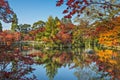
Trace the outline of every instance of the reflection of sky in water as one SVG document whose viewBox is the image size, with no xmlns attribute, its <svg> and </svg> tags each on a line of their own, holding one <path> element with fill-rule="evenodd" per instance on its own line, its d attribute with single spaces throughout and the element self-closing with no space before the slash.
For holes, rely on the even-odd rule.
<svg viewBox="0 0 120 80">
<path fill-rule="evenodd" d="M 60 67 L 62 68 L 58 69 L 58 73 L 55 77 L 54 80 L 77 80 L 77 79 L 74 74 L 75 70 L 76 69 L 69 69 L 69 67 L 67 66 L 65 67 Z"/>
<path fill-rule="evenodd" d="M 38 65 L 34 64 L 33 66 L 32 64 L 33 68 L 37 69 L 34 71 L 33 70 L 33 74 L 35 74 L 35 76 L 36 76 L 38 80 L 49 80 L 49 79 L 46 75 L 46 69 L 45 71 L 44 66 L 40 65 Z"/>
<path fill-rule="evenodd" d="M 77 79 L 74 74 L 75 70 L 76 69 L 69 69 L 69 68 L 67 65 L 66 67 L 62 67 L 58 69 L 58 73 L 55 75 L 54 80 L 77 80 Z M 33 71 L 33 74 L 35 74 L 38 80 L 49 80 L 49 79 L 46 74 L 46 69 L 45 71 L 44 66 L 40 65 L 33 65 L 33 69 L 34 68 L 37 70 Z"/>
</svg>

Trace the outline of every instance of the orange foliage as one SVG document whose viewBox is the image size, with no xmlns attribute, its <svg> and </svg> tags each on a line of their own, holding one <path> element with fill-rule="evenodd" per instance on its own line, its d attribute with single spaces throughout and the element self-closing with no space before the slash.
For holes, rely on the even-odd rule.
<svg viewBox="0 0 120 80">
<path fill-rule="evenodd" d="M 111 80 L 113 80 L 115 79 L 113 78 L 120 79 L 119 75 L 120 77 L 119 73 L 120 75 L 120 61 L 119 60 L 120 56 L 118 52 L 115 52 L 111 50 L 106 50 L 104 51 L 98 51 L 97 55 L 98 57 L 98 59 L 96 60 L 99 66 L 100 70 L 103 69 L 101 70 L 105 70 L 106 71 L 110 73 L 108 74 L 111 74 L 113 79 Z M 103 68 L 101 68 L 101 67 L 102 67 Z"/>
<path fill-rule="evenodd" d="M 43 58 L 44 55 L 46 55 L 40 52 L 35 52 L 28 55 L 32 57 L 37 57 L 37 56 L 41 58 Z"/>
<path fill-rule="evenodd" d="M 68 24 L 62 24 L 58 26 L 60 28 L 59 32 L 55 35 L 57 39 L 61 41 L 62 43 L 66 44 L 67 43 L 71 43 L 72 41 L 72 33 L 71 35 L 72 30 L 76 27 L 71 23 L 66 23 Z"/>
<path fill-rule="evenodd" d="M 116 26 L 112 29 L 114 30 L 110 30 L 100 34 L 99 43 L 107 46 L 118 46 L 120 42 L 119 38 L 120 39 L 119 37 L 120 35 L 119 36 L 120 32 L 119 33 L 120 29 L 120 26 Z"/>
<path fill-rule="evenodd" d="M 117 57 L 117 53 L 116 53 L 111 50 L 107 50 L 103 51 L 99 51 L 97 54 L 97 56 L 98 56 L 100 61 L 103 62 L 108 63 L 113 65 L 118 63 L 117 62 L 117 61 L 113 59 L 113 58 Z"/>
<path fill-rule="evenodd" d="M 75 25 L 71 23 L 66 23 L 68 24 L 62 24 L 58 26 L 63 32 L 63 29 L 66 33 L 67 32 L 75 28 Z"/>
<path fill-rule="evenodd" d="M 107 46 L 119 46 L 120 44 L 120 25 L 119 27 L 120 23 L 120 16 L 119 16 L 115 18 L 114 18 L 110 21 L 108 23 L 107 22 L 108 28 L 107 30 L 104 30 L 104 32 L 100 33 L 99 39 L 99 43 Z"/>
</svg>

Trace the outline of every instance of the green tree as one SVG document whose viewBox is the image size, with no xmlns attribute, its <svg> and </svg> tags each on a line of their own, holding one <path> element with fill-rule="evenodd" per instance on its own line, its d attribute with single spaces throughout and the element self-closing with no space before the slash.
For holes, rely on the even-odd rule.
<svg viewBox="0 0 120 80">
<path fill-rule="evenodd" d="M 45 65 L 47 77 L 48 75 L 49 79 L 49 80 L 53 80 L 55 76 L 57 73 L 59 66 L 59 65 L 54 62 L 53 63 L 50 59 Z"/>
<path fill-rule="evenodd" d="M 18 27 L 18 22 L 17 15 L 15 13 L 13 16 L 13 20 L 11 25 L 11 29 L 12 31 L 16 31 L 16 30 Z"/>
<path fill-rule="evenodd" d="M 41 28 L 45 26 L 45 22 L 41 20 L 39 21 L 38 21 L 34 23 L 33 22 L 32 30 L 35 30 Z"/>
<path fill-rule="evenodd" d="M 18 25 L 18 26 L 16 30 L 17 31 L 23 33 L 28 33 L 31 29 L 31 25 L 29 24 L 22 24 Z"/>
<path fill-rule="evenodd" d="M 51 15 L 48 19 L 48 21 L 46 23 L 46 31 L 45 35 L 50 39 L 55 37 L 56 33 L 58 33 L 59 29 L 57 25 L 57 23 L 60 21 L 57 19 L 55 20 Z"/>
<path fill-rule="evenodd" d="M 57 17 L 55 17 L 55 23 L 60 22 L 60 19 Z"/>
<path fill-rule="evenodd" d="M 48 37 L 46 38 L 51 39 L 51 37 L 53 37 L 58 31 L 57 24 L 56 26 L 57 22 L 57 20 L 55 23 L 55 19 L 51 16 L 48 18 L 48 22 L 47 20 L 45 27 L 46 31 L 44 33 L 44 37 Z"/>
<path fill-rule="evenodd" d="M 55 38 L 56 32 L 57 34 L 59 30 L 58 25 L 60 22 L 60 21 L 57 17 L 53 18 L 54 17 L 50 16 L 45 24 L 45 28 L 44 26 L 45 30 L 46 31 L 42 32 L 41 31 L 37 34 L 36 38 L 37 39 L 35 40 L 42 41 L 46 44 L 43 45 L 51 47 L 53 46 L 54 43 L 55 45 L 55 41 L 54 41 L 56 37 Z"/>
<path fill-rule="evenodd" d="M 0 21 L 0 33 L 2 30 L 2 23 Z"/>
</svg>

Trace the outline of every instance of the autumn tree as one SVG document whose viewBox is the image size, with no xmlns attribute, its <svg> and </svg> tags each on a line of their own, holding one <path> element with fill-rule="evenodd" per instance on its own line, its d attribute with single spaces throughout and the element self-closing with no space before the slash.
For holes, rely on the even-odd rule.
<svg viewBox="0 0 120 80">
<path fill-rule="evenodd" d="M 59 30 L 57 34 L 56 33 L 57 40 L 55 41 L 59 40 L 60 42 L 58 43 L 63 45 L 61 46 L 68 47 L 69 46 L 70 48 L 73 36 L 73 32 L 75 25 L 71 23 L 65 23 L 67 24 L 60 23 L 62 24 L 58 26 L 59 28 Z"/>
<path fill-rule="evenodd" d="M 12 22 L 13 15 L 14 13 L 10 7 L 8 3 L 8 1 L 4 0 L 0 0 L 0 19 L 5 22 L 7 23 Z"/>
<path fill-rule="evenodd" d="M 82 17 L 86 15 L 89 16 L 100 17 L 100 20 L 102 18 L 106 19 L 104 18 L 106 18 L 105 16 L 107 16 L 111 15 L 112 17 L 116 15 L 117 14 L 119 14 L 120 8 L 120 1 L 118 0 L 57 0 L 56 6 L 60 6 L 64 4 L 65 3 L 67 7 L 63 12 L 63 13 L 67 15 L 63 16 L 66 18 L 70 18 L 74 15 L 77 14 L 78 16 L 82 16 Z M 103 16 L 105 17 L 101 17 L 99 16 Z"/>
<path fill-rule="evenodd" d="M 75 28 L 73 31 L 73 41 L 72 42 L 75 47 L 79 47 L 82 46 L 80 47 L 84 46 L 84 43 L 86 42 L 88 41 L 85 41 L 89 39 L 86 39 L 88 35 L 87 34 L 89 31 L 90 33 L 88 25 L 89 22 L 85 20 L 81 19 L 80 18 L 79 23 Z M 89 45 L 88 42 L 87 45 Z"/>
<path fill-rule="evenodd" d="M 100 34 L 99 43 L 107 46 L 119 46 L 120 44 L 120 31 L 119 33 L 120 29 L 120 26 L 115 26 L 113 30 L 110 30 Z"/>
<path fill-rule="evenodd" d="M 59 26 L 61 22 L 61 20 L 57 17 L 55 17 L 55 22 L 56 26 Z"/>
<path fill-rule="evenodd" d="M 42 36 L 43 41 L 52 41 L 52 38 L 54 38 L 56 33 L 58 32 L 57 22 L 59 21 L 56 17 L 56 21 L 52 16 L 50 16 L 47 21 L 45 25 L 45 29 L 44 33 L 42 33 L 38 34 L 39 39 L 41 34 Z M 43 37 L 43 35 L 44 35 L 44 36 Z"/>
<path fill-rule="evenodd" d="M 56 30 L 57 27 L 55 23 L 55 19 L 51 16 L 47 19 L 49 20 L 46 22 L 46 27 L 48 31 L 48 33 L 51 33 L 48 35 L 46 35 L 50 37 L 51 35 L 51 37 L 55 34 L 57 29 Z"/>
</svg>

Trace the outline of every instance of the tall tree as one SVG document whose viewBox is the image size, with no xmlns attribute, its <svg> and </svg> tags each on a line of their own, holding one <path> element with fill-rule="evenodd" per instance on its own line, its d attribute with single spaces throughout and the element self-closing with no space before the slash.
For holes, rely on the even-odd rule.
<svg viewBox="0 0 120 80">
<path fill-rule="evenodd" d="M 18 25 L 18 26 L 16 30 L 17 31 L 23 33 L 28 33 L 31 29 L 31 25 L 29 24 L 22 24 Z"/>
<path fill-rule="evenodd" d="M 45 31 L 43 32 L 39 32 L 37 35 L 37 39 L 39 40 L 43 40 L 41 41 L 48 42 L 46 41 L 51 42 L 52 42 L 52 39 L 55 38 L 56 33 L 59 31 L 58 25 L 60 24 L 60 20 L 56 17 L 57 18 L 53 18 L 52 16 L 50 16 L 45 24 Z"/>
<path fill-rule="evenodd" d="M 57 17 L 55 17 L 55 21 L 56 23 L 61 21 L 60 20 L 58 17 Z"/>
<path fill-rule="evenodd" d="M 33 30 L 41 28 L 45 26 L 45 22 L 41 20 L 39 21 L 38 21 L 34 23 L 33 24 L 32 28 Z"/>
<path fill-rule="evenodd" d="M 0 21 L 0 33 L 2 30 L 2 23 Z"/>
<path fill-rule="evenodd" d="M 18 27 L 18 22 L 17 15 L 15 13 L 13 16 L 12 26 L 11 24 L 11 29 L 12 31 L 16 31 L 16 30 Z"/>
<path fill-rule="evenodd" d="M 55 34 L 57 30 L 56 27 L 57 29 L 56 23 L 55 25 L 55 20 L 51 15 L 48 19 L 48 21 L 46 23 L 46 34 L 45 35 L 49 37 L 49 38 Z"/>
</svg>

